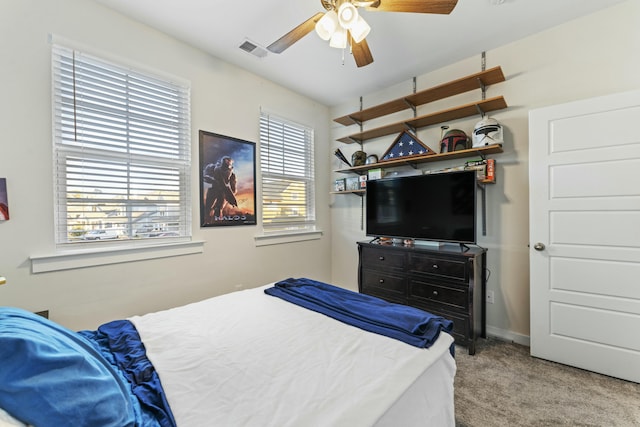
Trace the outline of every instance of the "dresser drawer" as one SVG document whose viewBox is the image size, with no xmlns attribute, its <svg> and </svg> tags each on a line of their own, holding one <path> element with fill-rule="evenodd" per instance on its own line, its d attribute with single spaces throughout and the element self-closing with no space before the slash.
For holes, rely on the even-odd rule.
<svg viewBox="0 0 640 427">
<path fill-rule="evenodd" d="M 462 282 L 467 280 L 466 259 L 462 258 L 460 260 L 452 259 L 445 259 L 417 253 L 411 253 L 409 259 L 409 268 L 412 273 L 422 273 L 436 275 L 458 281 Z"/>
<path fill-rule="evenodd" d="M 455 338 L 456 342 L 463 345 L 468 342 L 471 335 L 471 324 L 469 316 L 461 315 L 444 311 L 440 311 L 432 305 L 420 303 L 411 304 L 432 314 L 437 315 L 452 321 L 453 323 L 453 328 L 451 335 Z"/>
<path fill-rule="evenodd" d="M 362 248 L 361 261 L 363 265 L 370 269 L 378 269 L 382 270 L 391 268 L 400 269 L 405 269 L 405 253 L 401 251 L 389 250 L 364 247 L 366 248 Z"/>
<path fill-rule="evenodd" d="M 457 344 L 467 346 L 470 355 L 475 354 L 475 341 L 478 336 L 486 336 L 484 304 L 481 297 L 485 288 L 486 280 L 484 272 L 486 265 L 485 250 L 481 248 L 469 248 L 463 249 L 450 245 L 434 249 L 417 245 L 404 247 L 397 245 L 387 245 L 374 242 L 363 242 L 358 244 L 359 261 L 358 268 L 358 288 L 361 293 L 371 295 L 392 302 L 416 307 L 453 321 L 453 334 Z"/>
<path fill-rule="evenodd" d="M 459 310 L 466 313 L 469 307 L 469 293 L 468 289 L 455 286 L 450 286 L 439 284 L 430 283 L 425 281 L 412 279 L 409 284 L 409 298 L 422 300 L 445 309 L 450 309 Z"/>
<path fill-rule="evenodd" d="M 364 269 L 362 272 L 362 293 L 380 297 L 402 303 L 406 303 L 406 293 L 407 285 L 406 278 L 402 276 L 390 274 L 386 272 L 375 270 Z"/>
</svg>

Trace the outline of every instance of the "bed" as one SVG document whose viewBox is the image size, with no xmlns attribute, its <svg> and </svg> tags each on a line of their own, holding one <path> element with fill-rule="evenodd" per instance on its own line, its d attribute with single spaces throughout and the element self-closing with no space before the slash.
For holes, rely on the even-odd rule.
<svg viewBox="0 0 640 427">
<path fill-rule="evenodd" d="M 0 307 L 0 426 L 79 426 L 175 426 L 183 427 L 222 426 L 454 426 L 453 381 L 456 369 L 450 321 L 413 308 L 394 304 L 309 279 L 288 279 L 261 287 L 239 291 L 176 308 L 106 323 L 93 331 L 73 331 L 21 309 Z"/>
</svg>

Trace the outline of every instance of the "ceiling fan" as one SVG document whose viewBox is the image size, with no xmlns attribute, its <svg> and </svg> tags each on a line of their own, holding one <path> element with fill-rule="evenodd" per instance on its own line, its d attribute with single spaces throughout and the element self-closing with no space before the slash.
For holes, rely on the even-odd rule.
<svg viewBox="0 0 640 427">
<path fill-rule="evenodd" d="M 402 12 L 440 14 L 450 14 L 459 0 L 373 0 L 369 1 L 359 0 L 320 0 L 322 5 L 327 12 L 319 12 L 290 31 L 267 47 L 270 52 L 277 53 L 282 52 L 315 29 L 319 36 L 324 40 L 330 40 L 330 47 L 343 48 L 350 47 L 356 63 L 358 67 L 366 66 L 374 61 L 365 37 L 369 34 L 370 27 L 358 12 L 358 8 L 364 8 L 369 11 Z"/>
</svg>

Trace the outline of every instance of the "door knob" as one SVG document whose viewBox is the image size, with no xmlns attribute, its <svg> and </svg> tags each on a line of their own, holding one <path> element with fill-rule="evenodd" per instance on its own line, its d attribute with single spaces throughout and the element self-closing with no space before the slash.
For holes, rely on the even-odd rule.
<svg viewBox="0 0 640 427">
<path fill-rule="evenodd" d="M 534 249 L 538 251 L 541 251 L 545 249 L 545 245 L 542 243 L 539 242 L 534 245 Z"/>
</svg>

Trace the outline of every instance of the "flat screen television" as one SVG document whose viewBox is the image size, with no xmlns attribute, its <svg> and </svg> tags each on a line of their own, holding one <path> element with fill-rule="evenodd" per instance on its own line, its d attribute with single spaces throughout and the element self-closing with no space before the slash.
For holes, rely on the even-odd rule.
<svg viewBox="0 0 640 427">
<path fill-rule="evenodd" d="M 475 171 L 457 171 L 453 172 L 407 176 L 368 181 L 366 189 L 366 236 L 471 244 L 476 244 L 476 202 L 477 188 Z"/>
</svg>

